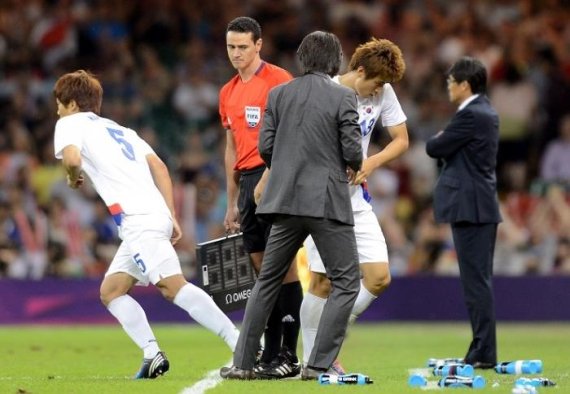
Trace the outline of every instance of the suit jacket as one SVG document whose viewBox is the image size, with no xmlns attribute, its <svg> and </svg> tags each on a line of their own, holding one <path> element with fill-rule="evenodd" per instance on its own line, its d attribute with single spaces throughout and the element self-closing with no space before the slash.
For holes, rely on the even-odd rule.
<svg viewBox="0 0 570 394">
<path fill-rule="evenodd" d="M 271 170 L 269 179 L 256 213 L 261 215 L 284 214 L 331 219 L 353 225 L 354 221 L 350 200 L 346 170 L 348 166 L 355 170 L 360 169 L 363 158 L 355 92 L 334 82 L 327 75 L 319 73 L 309 73 L 276 87 L 270 92 L 262 126 L 259 135 L 259 150 L 262 158 Z"/>
<path fill-rule="evenodd" d="M 501 221 L 497 199 L 496 180 L 496 161 L 498 148 L 499 120 L 497 113 L 491 106 L 487 97 L 480 95 L 464 108 L 456 113 L 442 133 L 433 137 L 427 142 L 426 149 L 429 156 L 439 159 L 444 163 L 434 189 L 434 214 L 437 222 L 444 222 L 497 223 Z"/>
</svg>

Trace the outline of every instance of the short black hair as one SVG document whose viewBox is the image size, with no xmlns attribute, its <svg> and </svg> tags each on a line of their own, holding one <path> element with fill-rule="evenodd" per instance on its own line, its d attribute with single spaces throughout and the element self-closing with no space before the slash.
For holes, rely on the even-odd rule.
<svg viewBox="0 0 570 394">
<path fill-rule="evenodd" d="M 477 59 L 470 57 L 462 57 L 452 65 L 446 75 L 453 77 L 458 84 L 466 80 L 469 83 L 471 90 L 474 94 L 479 93 L 485 93 L 487 89 L 487 72 L 482 62 Z"/>
<path fill-rule="evenodd" d="M 332 77 L 338 74 L 342 60 L 343 54 L 341 45 L 337 36 L 329 32 L 319 31 L 315 31 L 304 37 L 297 51 L 297 54 L 305 74 L 313 71 L 325 73 Z"/>
<path fill-rule="evenodd" d="M 233 32 L 246 33 L 252 33 L 253 37 L 253 43 L 257 42 L 261 37 L 261 27 L 259 23 L 254 19 L 250 17 L 245 16 L 241 16 L 234 19 L 228 23 L 226 30 L 226 34 L 231 31 Z"/>
</svg>

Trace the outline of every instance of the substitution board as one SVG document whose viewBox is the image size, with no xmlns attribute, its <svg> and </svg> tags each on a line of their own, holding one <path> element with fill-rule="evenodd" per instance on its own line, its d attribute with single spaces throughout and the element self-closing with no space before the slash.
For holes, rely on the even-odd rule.
<svg viewBox="0 0 570 394">
<path fill-rule="evenodd" d="M 197 258 L 201 271 L 201 286 L 213 299 L 216 304 L 225 312 L 243 309 L 250 295 L 256 276 L 251 264 L 249 254 L 243 249 L 243 238 L 241 233 L 198 244 L 197 249 Z"/>
</svg>

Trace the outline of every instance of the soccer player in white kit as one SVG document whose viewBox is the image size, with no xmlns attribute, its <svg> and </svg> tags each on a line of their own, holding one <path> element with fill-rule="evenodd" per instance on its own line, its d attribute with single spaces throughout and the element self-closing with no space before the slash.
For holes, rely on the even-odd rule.
<svg viewBox="0 0 570 394">
<path fill-rule="evenodd" d="M 120 323 L 127 334 L 143 351 L 143 364 L 134 379 L 155 378 L 169 370 L 169 361 L 160 349 L 143 309 L 128 293 L 135 284 L 147 285 L 151 282 L 159 289 L 164 297 L 186 311 L 196 321 L 222 338 L 233 352 L 240 332 L 203 290 L 187 282 L 182 274 L 179 260 L 173 245 L 183 236 L 175 216 L 171 178 L 166 166 L 149 145 L 132 130 L 100 116 L 103 90 L 98 80 L 85 70 L 64 74 L 55 84 L 54 91 L 59 119 L 55 126 L 54 145 L 56 158 L 61 159 L 67 174 L 67 185 L 75 189 L 84 183 L 84 173 L 89 177 L 98 193 L 108 207 L 117 225 L 122 242 L 106 273 L 100 289 L 101 300 L 108 310 Z"/>
<path fill-rule="evenodd" d="M 360 290 L 350 318 L 352 322 L 387 288 L 391 280 L 386 242 L 376 216 L 372 209 L 366 185 L 366 178 L 376 169 L 403 154 L 408 149 L 408 136 L 405 116 L 390 82 L 398 82 L 403 77 L 405 66 L 401 50 L 389 40 L 374 38 L 357 48 L 350 61 L 347 73 L 336 77 L 332 80 L 356 91 L 357 95 L 359 117 L 362 133 L 362 144 L 364 155 L 363 165 L 350 189 L 355 223 L 355 233 L 362 277 Z M 311 274 L 309 289 L 303 300 L 300 313 L 303 342 L 303 356 L 305 365 L 310 356 L 323 308 L 330 292 L 330 282 L 326 277 L 326 271 L 313 240 L 309 237 L 305 242 L 308 263 Z M 371 134 L 378 118 L 388 130 L 392 140 L 385 148 L 371 157 L 367 157 Z M 344 373 L 337 360 L 333 366 L 337 373 Z"/>
</svg>

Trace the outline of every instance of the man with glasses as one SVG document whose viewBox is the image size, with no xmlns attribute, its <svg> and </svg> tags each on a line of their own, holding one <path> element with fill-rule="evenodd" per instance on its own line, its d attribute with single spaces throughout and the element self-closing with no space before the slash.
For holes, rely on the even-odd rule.
<svg viewBox="0 0 570 394">
<path fill-rule="evenodd" d="M 428 155 L 437 159 L 443 165 L 434 190 L 434 214 L 437 222 L 450 223 L 459 265 L 461 282 L 471 325 L 473 337 L 464 361 L 476 368 L 492 368 L 497 362 L 495 313 L 492 285 L 493 258 L 498 224 L 501 220 L 497 199 L 496 180 L 496 169 L 499 129 L 499 118 L 486 96 L 487 72 L 480 60 L 465 56 L 452 65 L 448 73 L 447 86 L 450 101 L 459 108 L 447 126 L 428 141 L 426 147 Z"/>
</svg>

